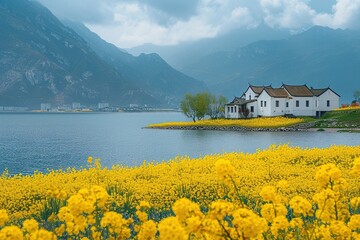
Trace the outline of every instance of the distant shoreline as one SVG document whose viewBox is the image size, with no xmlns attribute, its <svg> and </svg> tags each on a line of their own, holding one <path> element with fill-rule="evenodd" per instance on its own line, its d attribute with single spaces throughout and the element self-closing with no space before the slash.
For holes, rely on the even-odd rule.
<svg viewBox="0 0 360 240">
<path fill-rule="evenodd" d="M 164 109 L 164 110 L 143 111 L 0 111 L 0 114 L 44 114 L 78 114 L 105 113 L 143 113 L 162 112 L 181 112 L 177 110 L 168 110 Z"/>
</svg>

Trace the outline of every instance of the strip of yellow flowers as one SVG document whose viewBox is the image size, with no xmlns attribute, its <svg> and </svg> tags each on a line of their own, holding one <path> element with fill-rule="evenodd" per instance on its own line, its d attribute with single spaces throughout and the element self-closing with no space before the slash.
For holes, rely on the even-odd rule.
<svg viewBox="0 0 360 240">
<path fill-rule="evenodd" d="M 335 109 L 335 111 L 343 111 L 356 110 L 360 110 L 360 106 L 347 106 L 349 107 L 344 107 Z"/>
<path fill-rule="evenodd" d="M 37 173 L 30 176 L 18 176 L 10 177 L 5 174 L 0 178 L 0 239 L 168 239 L 360 239 L 360 146 L 335 146 L 325 149 L 303 149 L 286 145 L 274 146 L 253 154 L 237 153 L 230 153 L 206 156 L 198 159 L 179 157 L 167 163 L 152 163 L 132 168 L 118 166 L 111 169 L 102 168 L 99 161 L 89 157 L 90 168 L 81 170 L 53 171 L 47 174 Z"/>
<path fill-rule="evenodd" d="M 262 118 L 240 119 L 218 119 L 212 120 L 212 119 L 196 121 L 197 122 L 168 122 L 156 124 L 151 124 L 147 126 L 150 128 L 158 128 L 181 127 L 235 127 L 262 128 L 274 128 L 285 127 L 301 123 L 305 120 L 300 118 L 271 117 L 267 118 Z"/>
</svg>

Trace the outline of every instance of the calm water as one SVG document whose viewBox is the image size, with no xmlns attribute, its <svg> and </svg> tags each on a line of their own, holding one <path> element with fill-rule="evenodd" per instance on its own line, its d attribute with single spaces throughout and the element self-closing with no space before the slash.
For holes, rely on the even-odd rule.
<svg viewBox="0 0 360 240">
<path fill-rule="evenodd" d="M 45 114 L 28 113 L 24 114 L 0 114 L 0 172 L 7 168 L 11 174 L 20 173 L 28 174 L 38 170 L 54 169 L 85 166 L 87 157 L 91 156 L 101 158 L 103 165 L 110 166 L 117 164 L 132 166 L 140 165 L 144 160 L 151 161 L 157 161 L 168 160 L 178 155 L 188 155 L 192 157 L 197 157 L 208 154 L 236 151 L 254 152 L 258 148 L 263 149 L 274 143 L 279 144 L 285 143 L 305 147 L 327 147 L 334 144 L 360 145 L 360 135 L 353 133 L 333 133 L 315 132 L 289 133 L 251 132 L 247 133 L 224 131 L 190 131 L 143 129 L 147 124 L 168 121 L 179 121 L 188 120 L 180 113 L 109 113 L 67 114 Z"/>
</svg>

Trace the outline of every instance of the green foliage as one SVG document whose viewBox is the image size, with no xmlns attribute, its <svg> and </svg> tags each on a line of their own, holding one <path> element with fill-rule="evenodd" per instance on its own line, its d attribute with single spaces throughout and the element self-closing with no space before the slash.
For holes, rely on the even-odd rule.
<svg viewBox="0 0 360 240">
<path fill-rule="evenodd" d="M 186 94 L 180 104 L 181 109 L 186 116 L 190 118 L 194 121 L 203 119 L 207 115 L 213 119 L 221 117 L 224 115 L 224 106 L 227 102 L 227 99 L 223 96 L 217 97 L 209 93 L 203 92 L 205 93 L 198 93 L 195 95 L 190 94 Z"/>
<path fill-rule="evenodd" d="M 326 128 L 326 127 L 335 128 L 359 128 L 360 126 L 360 110 L 349 110 L 347 111 L 334 111 L 328 112 L 316 123 L 315 127 Z"/>
</svg>

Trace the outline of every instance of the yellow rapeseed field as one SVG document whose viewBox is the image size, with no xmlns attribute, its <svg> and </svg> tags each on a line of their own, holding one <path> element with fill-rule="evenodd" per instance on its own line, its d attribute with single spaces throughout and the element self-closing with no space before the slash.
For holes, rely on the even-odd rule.
<svg viewBox="0 0 360 240">
<path fill-rule="evenodd" d="M 156 163 L 145 163 L 141 166 L 131 168 L 117 165 L 111 169 L 103 168 L 98 159 L 88 158 L 89 167 L 79 170 L 53 171 L 49 173 L 35 173 L 30 176 L 8 176 L 5 172 L 0 178 L 0 239 L 169 239 L 360 239 L 360 146 L 333 146 L 325 149 L 313 148 L 305 149 L 285 145 L 273 146 L 253 154 L 239 153 L 228 153 L 211 155 L 196 159 L 185 157 L 178 157 L 168 162 Z"/>
<path fill-rule="evenodd" d="M 202 120 L 194 122 L 168 122 L 156 124 L 151 124 L 146 127 L 153 128 L 158 128 L 181 127 L 236 127 L 259 128 L 274 128 L 285 127 L 293 125 L 304 122 L 304 119 L 300 118 L 271 117 L 267 118 L 262 118 L 240 119 L 217 119 L 213 120 L 213 119 Z"/>
</svg>

